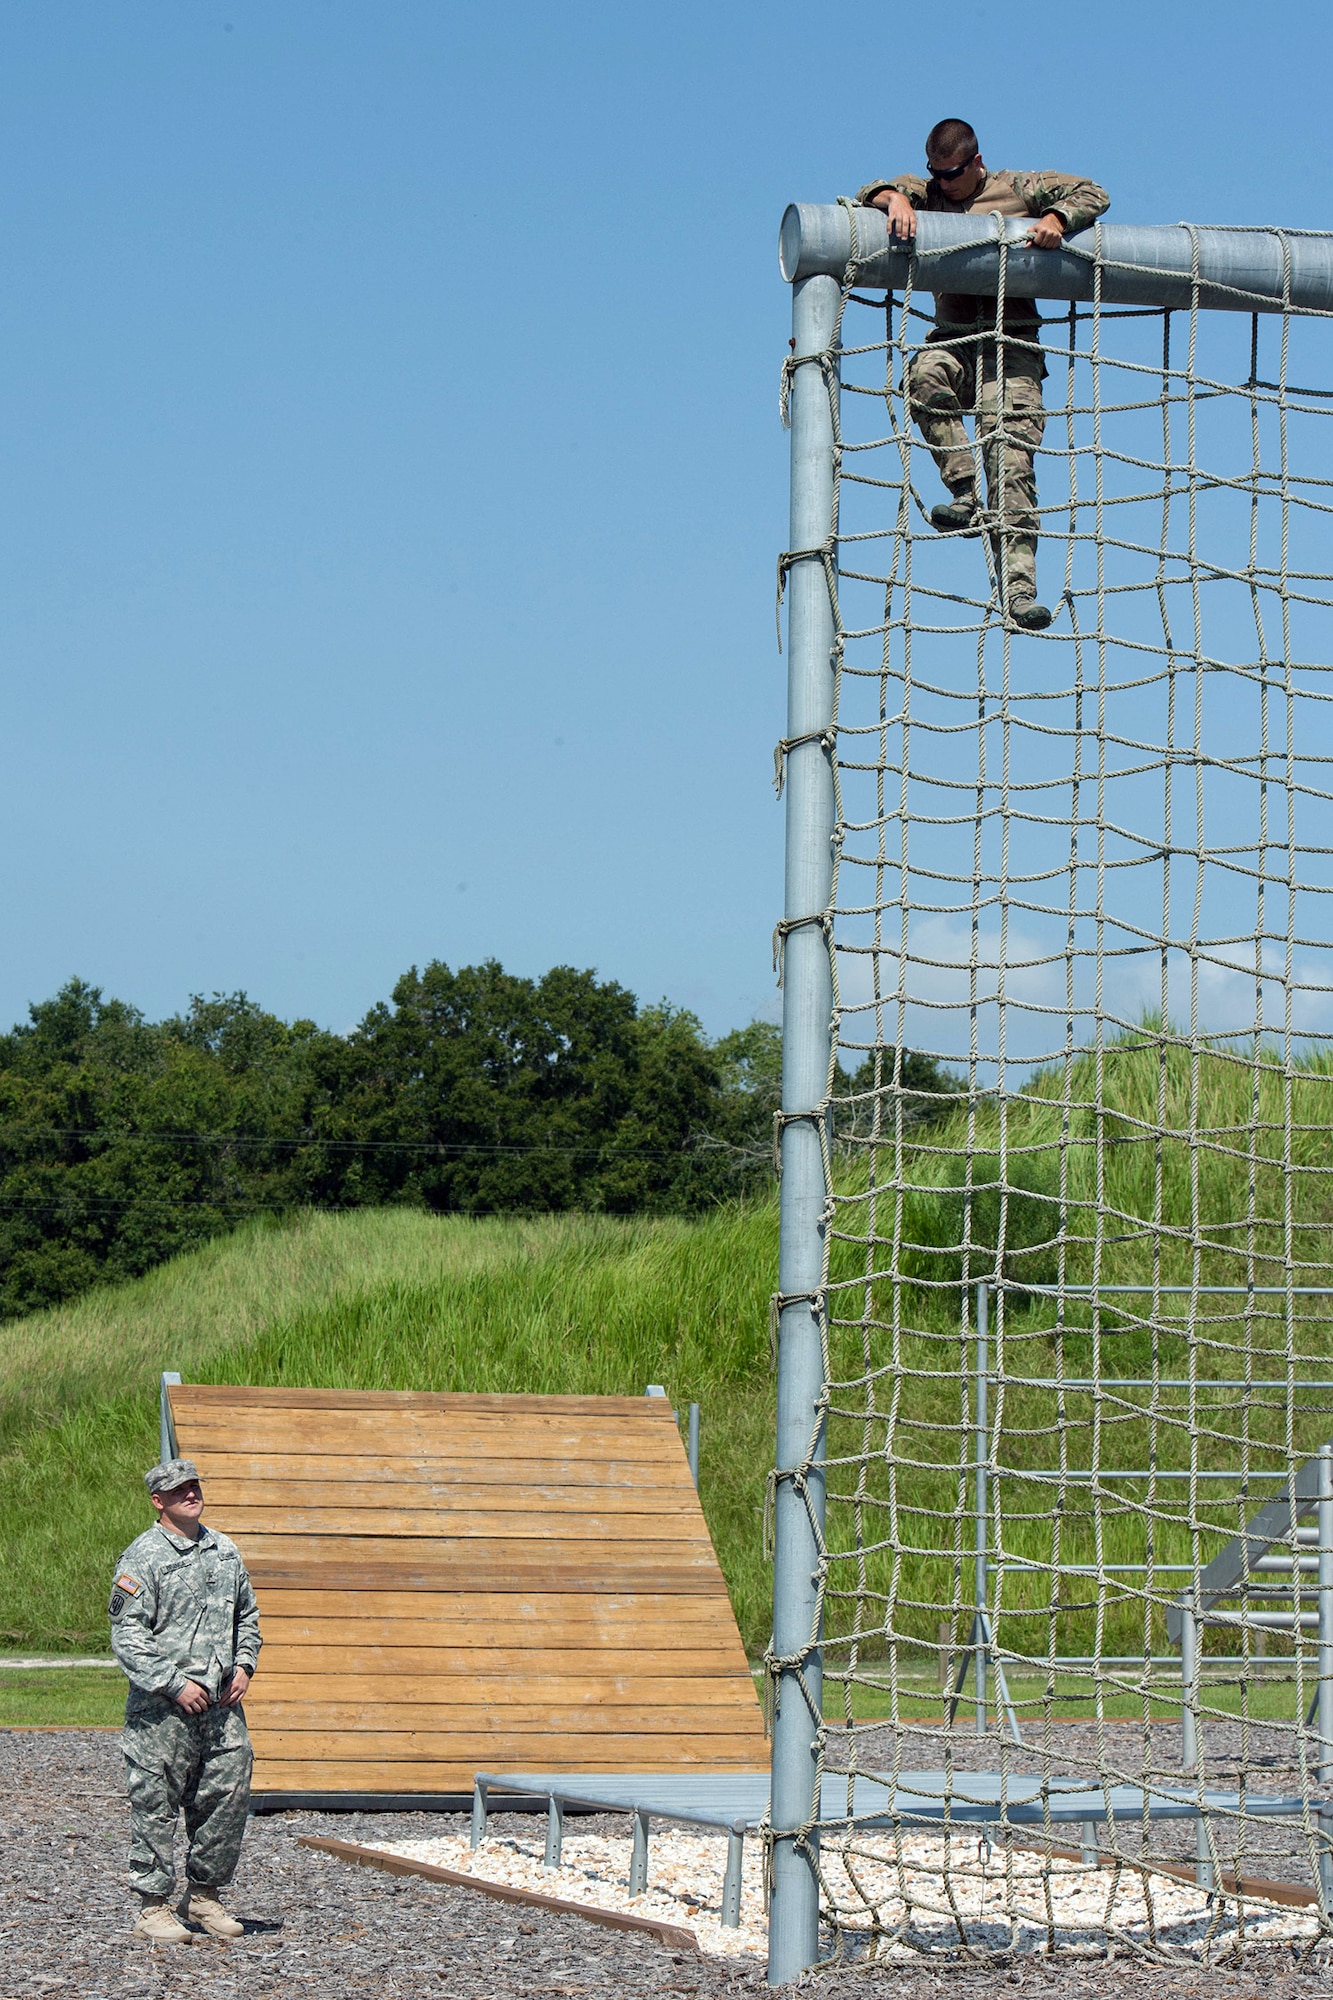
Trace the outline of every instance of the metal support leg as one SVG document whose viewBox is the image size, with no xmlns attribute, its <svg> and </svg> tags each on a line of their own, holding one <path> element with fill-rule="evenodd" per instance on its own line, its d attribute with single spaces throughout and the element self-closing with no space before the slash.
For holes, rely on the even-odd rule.
<svg viewBox="0 0 1333 2000">
<path fill-rule="evenodd" d="M 1195 1604 L 1191 1602 L 1182 1606 L 1180 1645 L 1181 1649 L 1182 1717 L 1181 1757 L 1183 1771 L 1198 1773 L 1202 1783 L 1202 1771 L 1197 1720 L 1199 1693 L 1199 1630 Z M 1201 1811 L 1196 1816 L 1196 1884 L 1210 1892 L 1215 1888 L 1214 1871 L 1206 1817 Z"/>
<path fill-rule="evenodd" d="M 723 1884 L 721 1922 L 723 1927 L 738 1928 L 740 1921 L 744 1835 L 742 1831 L 734 1829 L 729 1832 L 726 1870 Z"/>
<path fill-rule="evenodd" d="M 1318 1474 L 1318 1680 L 1317 1685 L 1318 1779 L 1321 1786 L 1333 1785 L 1333 1445 L 1326 1444 L 1320 1448 Z M 1319 1887 L 1324 1912 L 1333 1911 L 1333 1855 L 1328 1840 L 1333 1831 L 1333 1808 L 1324 1803 L 1319 1811 Z"/>
<path fill-rule="evenodd" d="M 818 1747 L 822 1729 L 822 1666 L 819 1624 L 819 1563 L 825 1509 L 822 1308 L 827 1220 L 822 1126 L 832 1050 L 832 968 L 823 919 L 831 898 L 835 801 L 828 731 L 833 718 L 835 624 L 826 565 L 834 522 L 834 410 L 839 283 L 818 275 L 794 284 L 791 380 L 791 498 L 788 583 L 788 673 L 783 985 L 783 1034 L 776 1469 L 773 1583 L 773 1650 L 778 1662 L 772 1744 L 772 1885 L 767 1978 L 779 1986 L 796 1978 L 818 1958 L 819 1888 L 816 1872 Z"/>
<path fill-rule="evenodd" d="M 1197 1626 L 1193 1603 L 1182 1606 L 1180 1646 L 1182 1698 L 1181 1715 L 1182 1740 L 1181 1745 L 1182 1770 L 1188 1772 L 1198 1769 L 1197 1705 L 1198 1693 Z"/>
<path fill-rule="evenodd" d="M 165 1463 L 177 1455 L 177 1443 L 171 1411 L 169 1392 L 170 1387 L 181 1385 L 181 1375 L 175 1371 L 163 1371 L 160 1378 L 160 1443 L 161 1461 Z"/>
<path fill-rule="evenodd" d="M 1096 1837 L 1096 1822 L 1088 1819 L 1081 1824 L 1081 1859 L 1084 1866 L 1097 1867 L 1099 1854 Z"/>
<path fill-rule="evenodd" d="M 470 1844 L 475 1851 L 486 1837 L 488 1817 L 487 1788 L 481 1781 L 476 1781 L 474 1788 L 472 1807 Z"/>
<path fill-rule="evenodd" d="M 1216 1889 L 1215 1873 L 1206 1814 L 1201 1812 L 1196 1815 L 1196 1865 L 1195 1876 L 1197 1885 L 1211 1893 Z"/>
<path fill-rule="evenodd" d="M 645 1892 L 647 1886 L 649 1823 L 649 1814 L 636 1810 L 633 1816 L 633 1840 L 629 1884 L 629 1895 L 635 1897 Z"/>
<path fill-rule="evenodd" d="M 1317 1851 L 1318 1867 L 1318 1886 L 1322 1911 L 1326 1918 L 1333 1917 L 1333 1807 L 1320 1806 L 1317 1819 L 1318 1843 Z"/>
<path fill-rule="evenodd" d="M 553 1795 L 549 1801 L 544 1866 L 558 1868 L 561 1863 L 563 1832 L 563 1803 Z"/>
<path fill-rule="evenodd" d="M 987 1675 L 989 1635 L 986 1620 L 989 1597 L 988 1574 L 988 1508 L 987 1475 L 989 1449 L 988 1426 L 988 1345 L 989 1287 L 984 1282 L 976 1288 L 975 1447 L 975 1592 L 976 1612 L 974 1635 L 978 1642 L 973 1659 L 976 1733 L 984 1736 L 987 1728 Z"/>
<path fill-rule="evenodd" d="M 1323 1444 L 1319 1450 L 1319 1705 L 1319 1784 L 1333 1784 L 1333 1444 Z"/>
</svg>

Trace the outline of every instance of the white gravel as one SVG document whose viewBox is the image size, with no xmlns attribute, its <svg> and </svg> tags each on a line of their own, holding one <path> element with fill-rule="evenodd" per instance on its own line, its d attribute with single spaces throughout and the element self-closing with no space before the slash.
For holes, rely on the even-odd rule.
<svg viewBox="0 0 1333 2000">
<path fill-rule="evenodd" d="M 1056 1950 L 1104 1954 L 1107 1937 L 1209 1958 L 1235 1939 L 1238 1912 L 1231 1898 L 1210 1905 L 1203 1891 L 1158 1875 L 1145 1879 L 1131 1869 L 1116 1873 L 1029 1852 L 955 1839 L 948 1859 L 954 1913 L 944 1886 L 945 1842 L 924 1834 L 901 1839 L 866 1835 L 846 1860 L 824 1855 L 828 1889 L 837 1896 L 848 1933 L 865 1928 L 867 1904 L 874 1903 L 902 1941 L 887 1945 L 887 1956 L 907 1958 L 958 1949 L 960 1920 L 972 1945 L 1040 1953 L 1048 1950 L 1048 1923 L 1054 1923 Z M 663 1826 L 649 1841 L 649 1889 L 636 1899 L 628 1895 L 631 1838 L 565 1832 L 560 1868 L 544 1866 L 544 1827 L 532 1837 L 493 1833 L 473 1852 L 466 1835 L 373 1844 L 382 1851 L 601 1908 L 657 1918 L 693 1931 L 703 1953 L 762 1961 L 766 1951 L 761 1840 L 746 1838 L 740 1927 L 725 1929 L 720 1921 L 726 1840 Z M 1256 1944 L 1308 1942 L 1320 1933 L 1315 1913 L 1246 1902 L 1245 1937 Z"/>
</svg>

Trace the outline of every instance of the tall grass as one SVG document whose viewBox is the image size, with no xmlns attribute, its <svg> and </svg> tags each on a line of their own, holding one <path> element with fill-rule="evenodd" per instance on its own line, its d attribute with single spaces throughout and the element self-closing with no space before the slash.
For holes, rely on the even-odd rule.
<svg viewBox="0 0 1333 2000">
<path fill-rule="evenodd" d="M 1149 1022 L 1141 1035 L 1040 1079 L 1021 1098 L 964 1107 L 902 1148 L 868 1147 L 842 1173 L 832 1261 L 830 1541 L 841 1552 L 829 1622 L 835 1640 L 859 1620 L 872 1658 L 885 1627 L 934 1648 L 943 1615 L 966 1637 L 972 1547 L 971 1331 L 962 1312 L 977 1278 L 1001 1279 L 993 1348 L 1006 1380 L 992 1405 L 1004 1548 L 1036 1563 L 1141 1562 L 1149 1545 L 1142 1487 L 1070 1483 L 1062 1497 L 1030 1475 L 1042 1467 L 1278 1468 L 1333 1434 L 1333 1391 L 1291 1400 L 1208 1388 L 1210 1380 L 1333 1374 L 1333 1325 L 1326 1302 L 1307 1302 L 1290 1325 L 1278 1306 L 1206 1300 L 1190 1327 L 1136 1299 L 1096 1316 L 1072 1299 L 1063 1312 L 1033 1287 L 1063 1282 L 1276 1283 L 1289 1251 L 1304 1285 L 1333 1280 L 1333 1176 L 1328 1145 L 1329 1066 L 1311 1061 L 1287 1076 L 1270 1053 L 1218 1050 L 1196 1058 Z M 301 1216 L 212 1243 L 134 1282 L 8 1327 L 0 1485 L 0 1634 L 28 1646 L 85 1646 L 102 1638 L 109 1566 L 146 1517 L 140 1473 L 156 1453 L 156 1375 L 170 1365 L 194 1380 L 359 1387 L 639 1394 L 650 1380 L 704 1406 L 702 1499 L 748 1647 L 767 1638 L 769 1578 L 761 1552 L 761 1511 L 773 1435 L 767 1304 L 776 1279 L 776 1204 L 758 1201 L 693 1222 L 569 1216 L 535 1221 L 441 1219 L 402 1209 Z M 1004 1582 L 1004 1637 L 1026 1651 L 1084 1652 L 1095 1637 L 1111 1653 L 1163 1644 L 1162 1615 L 1114 1581 L 1099 1614 L 1093 1590 L 1010 1569 Z M 1249 1486 L 1158 1481 L 1150 1533 L 1159 1564 L 1205 1556 L 1274 1488 L 1253 1475 Z M 1196 1396 L 1163 1390 L 1151 1420 L 1135 1401 L 1028 1385 L 1083 1376 L 1151 1376 L 1198 1376 Z M 858 1532 L 871 1596 L 857 1599 Z"/>
<path fill-rule="evenodd" d="M 776 1262 L 776 1207 L 763 1203 L 726 1209 L 703 1223 L 570 1216 L 525 1222 L 445 1220 L 389 1209 L 247 1231 L 176 1260 L 135 1283 L 86 1296 L 67 1311 L 17 1323 L 25 1367 L 12 1368 L 6 1398 L 6 1445 L 0 1461 L 0 1638 L 28 1646 L 79 1648 L 106 1639 L 105 1602 L 115 1556 L 148 1519 L 140 1473 L 157 1455 L 157 1374 L 172 1365 L 193 1381 L 546 1393 L 641 1394 L 649 1381 L 663 1381 L 678 1403 L 700 1400 L 704 1414 L 700 1489 L 748 1642 L 763 1644 L 767 1589 L 760 1544 L 764 1469 L 771 1455 L 772 1397 L 768 1366 L 767 1304 Z"/>
<path fill-rule="evenodd" d="M 1299 1300 L 1290 1318 L 1275 1298 L 1152 1301 L 1151 1292 L 1094 1310 L 1076 1294 L 1059 1304 L 1036 1288 L 1097 1283 L 1256 1286 L 1333 1284 L 1333 1179 L 1329 1058 L 1313 1057 L 1287 1073 L 1272 1049 L 1193 1051 L 1151 1020 L 1135 1036 L 1039 1078 L 1023 1096 L 962 1108 L 903 1153 L 869 1147 L 839 1193 L 830 1348 L 836 1384 L 831 1434 L 834 1547 L 871 1547 L 860 1603 L 854 1586 L 830 1608 L 834 1632 L 880 1621 L 932 1645 L 944 1612 L 965 1639 L 971 1588 L 973 1482 L 970 1475 L 972 1332 L 959 1310 L 979 1279 L 998 1285 L 991 1362 L 1006 1380 L 991 1402 L 1003 1546 L 1009 1555 L 1043 1565 L 1205 1561 L 1277 1488 L 1262 1477 L 1311 1452 L 1333 1432 L 1333 1300 Z M 1004 1580 L 1002 1638 L 1019 1650 L 1065 1652 L 1138 1652 L 1165 1642 L 1162 1602 L 1184 1582 L 1166 1573 L 1155 1578 L 1156 1607 L 1146 1606 L 1140 1579 L 1109 1579 L 1099 1605 L 1096 1585 L 1011 1569 Z M 1198 1390 L 1101 1394 L 1043 1386 L 1075 1377 L 1193 1377 Z M 1157 1467 L 1157 1483 L 1067 1480 L 1062 1492 L 1036 1472 Z M 1192 1464 L 1205 1472 L 1242 1467 L 1247 1480 L 1188 1482 L 1159 1476 Z M 1328 1393 L 1285 1394 L 1287 1376 L 1327 1380 Z"/>
</svg>

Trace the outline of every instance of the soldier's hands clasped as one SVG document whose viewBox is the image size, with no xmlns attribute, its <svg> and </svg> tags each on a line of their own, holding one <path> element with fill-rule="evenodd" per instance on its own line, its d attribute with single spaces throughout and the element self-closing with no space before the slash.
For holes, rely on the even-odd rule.
<svg viewBox="0 0 1333 2000">
<path fill-rule="evenodd" d="M 186 1714 L 195 1715 L 204 1713 L 211 1705 L 209 1693 L 206 1688 L 188 1678 L 182 1690 L 175 1698 L 177 1704 Z"/>
<path fill-rule="evenodd" d="M 219 1705 L 225 1707 L 239 1706 L 243 1700 L 250 1681 L 250 1674 L 242 1667 L 237 1667 L 229 1680 L 222 1690 L 219 1697 Z"/>
</svg>

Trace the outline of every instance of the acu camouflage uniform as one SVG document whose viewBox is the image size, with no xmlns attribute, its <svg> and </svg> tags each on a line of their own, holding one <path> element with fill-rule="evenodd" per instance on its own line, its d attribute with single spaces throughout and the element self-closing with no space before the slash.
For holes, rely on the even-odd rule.
<svg viewBox="0 0 1333 2000">
<path fill-rule="evenodd" d="M 995 299 L 944 293 L 935 295 L 936 321 L 925 346 L 908 364 L 908 385 L 914 414 L 948 488 L 959 499 L 975 494 L 974 460 L 962 416 L 975 413 L 990 510 L 998 512 L 1003 482 L 1003 524 L 1010 586 L 1015 599 L 1036 595 L 1035 553 L 1039 527 L 1034 459 L 1044 428 L 1041 382 L 1046 373 L 1036 303 L 1026 299 L 1006 299 L 1003 332 L 1003 444 L 997 434 L 1000 426 Z M 868 206 L 881 191 L 897 190 L 917 209 L 952 214 L 975 213 L 1038 217 L 1058 212 L 1070 234 L 1087 226 L 1109 208 L 1109 195 L 1096 183 L 1053 172 L 990 171 L 970 200 L 953 202 L 944 185 L 909 174 L 869 183 L 858 192 L 857 201 Z M 1004 572 L 998 539 L 992 535 L 998 571 Z"/>
<path fill-rule="evenodd" d="M 219 1693 L 237 1667 L 253 1672 L 261 1644 L 256 1599 L 238 1549 L 228 1537 L 202 1526 L 197 1541 L 190 1542 L 159 1523 L 138 1537 L 120 1558 L 110 1601 L 112 1648 L 130 1682 L 122 1740 L 131 1808 L 130 1880 L 144 1897 L 170 1896 L 175 1881 L 173 1843 L 177 1814 L 184 1808 L 189 1882 L 216 1889 L 230 1882 L 238 1860 L 248 1808 L 252 1753 L 242 1708 L 217 1706 Z M 175 1703 L 188 1678 L 207 1689 L 213 1705 L 199 1715 L 188 1715 Z"/>
</svg>

